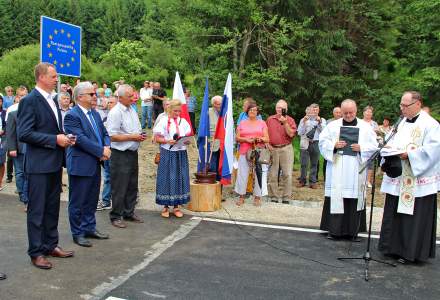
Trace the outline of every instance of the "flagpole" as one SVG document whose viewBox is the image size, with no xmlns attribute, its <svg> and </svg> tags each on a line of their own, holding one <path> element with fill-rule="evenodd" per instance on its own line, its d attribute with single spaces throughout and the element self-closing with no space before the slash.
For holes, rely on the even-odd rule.
<svg viewBox="0 0 440 300">
<path fill-rule="evenodd" d="M 194 135 L 193 134 L 193 138 L 196 150 L 197 150 L 198 162 L 201 163 L 199 152 L 199 151 L 198 147 L 197 142 Z"/>
<path fill-rule="evenodd" d="M 211 162 L 213 152 L 213 148 L 212 146 L 214 143 L 214 137 L 212 137 L 211 146 L 210 151 L 210 155 L 208 163 L 210 164 Z"/>
<path fill-rule="evenodd" d="M 205 167 L 204 165 L 205 173 L 209 172 L 208 171 L 207 164 L 207 155 L 208 139 L 206 135 L 205 137 L 205 152 L 204 159 Z"/>
</svg>

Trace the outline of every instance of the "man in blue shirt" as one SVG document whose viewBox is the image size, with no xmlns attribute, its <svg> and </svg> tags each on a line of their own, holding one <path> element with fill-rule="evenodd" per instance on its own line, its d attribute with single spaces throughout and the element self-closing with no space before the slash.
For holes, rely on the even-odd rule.
<svg viewBox="0 0 440 300">
<path fill-rule="evenodd" d="M 191 93 L 189 89 L 185 89 L 185 95 L 187 106 L 188 111 L 190 116 L 191 123 L 194 133 L 196 133 L 195 118 L 195 110 L 197 105 L 197 101 L 195 96 L 191 96 Z"/>
</svg>

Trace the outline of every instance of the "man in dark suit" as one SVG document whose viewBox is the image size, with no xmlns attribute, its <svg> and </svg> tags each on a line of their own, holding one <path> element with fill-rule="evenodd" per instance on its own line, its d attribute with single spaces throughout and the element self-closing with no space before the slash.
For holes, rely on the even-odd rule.
<svg viewBox="0 0 440 300">
<path fill-rule="evenodd" d="M 73 241 L 77 244 L 84 247 L 92 247 L 91 242 L 85 238 L 108 239 L 108 235 L 100 233 L 96 228 L 96 221 L 95 214 L 99 197 L 101 178 L 101 162 L 109 159 L 111 154 L 110 145 L 110 138 L 102 122 L 100 115 L 92 108 L 93 102 L 96 102 L 96 95 L 93 86 L 90 82 L 80 82 L 74 89 L 73 95 L 77 105 L 67 113 L 64 119 L 64 126 L 66 133 L 73 135 L 76 140 L 75 145 L 67 149 L 67 171 L 69 175 L 69 218 Z"/>
<path fill-rule="evenodd" d="M 28 201 L 27 197 L 27 193 L 24 192 L 25 188 L 25 180 L 26 180 L 24 172 L 23 173 L 24 162 L 25 144 L 19 141 L 18 137 L 17 126 L 17 110 L 12 110 L 14 111 L 9 112 L 6 126 L 7 146 L 8 150 L 8 154 L 13 158 L 15 173 L 16 183 L 16 187 L 19 195 L 19 199 L 25 206 L 25 212 L 27 209 L 27 205 Z"/>
<path fill-rule="evenodd" d="M 29 246 L 28 253 L 34 266 L 43 269 L 51 269 L 53 264 L 46 259 L 45 255 L 64 258 L 73 256 L 73 252 L 64 250 L 58 246 L 58 225 L 60 202 L 62 168 L 65 148 L 74 144 L 63 132 L 61 121 L 61 115 L 57 102 L 53 98 L 53 92 L 58 80 L 56 69 L 53 65 L 46 63 L 38 63 L 34 70 L 36 82 L 36 86 L 31 93 L 22 99 L 18 109 L 17 121 L 19 137 L 19 141 L 26 143 L 26 151 L 24 159 L 24 171 L 27 175 L 28 181 L 28 205 L 27 222 Z"/>
</svg>

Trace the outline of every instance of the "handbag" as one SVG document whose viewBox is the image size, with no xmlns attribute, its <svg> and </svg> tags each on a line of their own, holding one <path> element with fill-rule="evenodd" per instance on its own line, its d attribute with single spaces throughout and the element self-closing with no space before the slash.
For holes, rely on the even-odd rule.
<svg viewBox="0 0 440 300">
<path fill-rule="evenodd" d="M 254 160 L 256 153 L 258 153 L 258 163 L 261 164 L 265 164 L 269 165 L 271 162 L 271 154 L 270 150 L 265 147 L 263 148 L 261 148 L 249 149 L 246 154 L 246 158 L 249 162 Z"/>
<path fill-rule="evenodd" d="M 155 154 L 154 161 L 155 164 L 158 165 L 160 161 L 160 152 L 159 152 Z"/>
<path fill-rule="evenodd" d="M 317 127 L 318 126 L 314 126 L 310 131 L 306 133 L 306 137 L 311 140 L 313 140 Z"/>
</svg>

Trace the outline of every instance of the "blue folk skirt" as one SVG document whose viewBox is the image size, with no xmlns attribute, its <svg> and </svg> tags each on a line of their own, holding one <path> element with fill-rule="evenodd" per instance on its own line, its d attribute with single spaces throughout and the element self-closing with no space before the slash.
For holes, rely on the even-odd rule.
<svg viewBox="0 0 440 300">
<path fill-rule="evenodd" d="M 186 150 L 178 151 L 170 151 L 160 147 L 160 161 L 158 167 L 156 185 L 156 203 L 160 205 L 165 205 L 172 206 L 185 204 L 189 202 L 190 198 L 190 185 L 189 168 L 187 152 Z"/>
</svg>

